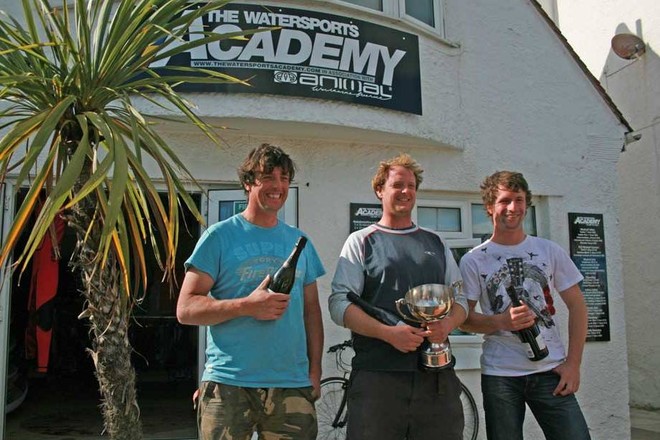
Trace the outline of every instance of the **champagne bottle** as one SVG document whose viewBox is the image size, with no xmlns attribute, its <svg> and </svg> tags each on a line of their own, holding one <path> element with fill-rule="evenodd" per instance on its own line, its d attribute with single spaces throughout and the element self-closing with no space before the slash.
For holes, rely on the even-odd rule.
<svg viewBox="0 0 660 440">
<path fill-rule="evenodd" d="M 515 332 L 518 336 L 521 342 L 526 345 L 527 356 L 532 361 L 538 361 L 543 359 L 548 356 L 549 352 L 536 321 L 532 326 Z M 511 278 L 511 285 L 506 289 L 513 306 L 519 306 L 523 304 L 520 293 L 524 289 L 522 285 L 522 258 L 509 258 L 507 261 Z"/>
<path fill-rule="evenodd" d="M 382 308 L 372 305 L 353 292 L 348 292 L 347 296 L 349 300 L 370 316 L 387 325 L 392 326 L 401 325 L 405 323 L 394 313 Z"/>
<path fill-rule="evenodd" d="M 272 277 L 268 285 L 268 287 L 271 291 L 280 293 L 289 294 L 294 284 L 297 264 L 299 258 L 306 244 L 307 240 L 305 236 L 300 236 L 295 245 L 291 254 L 290 255 Z"/>
</svg>

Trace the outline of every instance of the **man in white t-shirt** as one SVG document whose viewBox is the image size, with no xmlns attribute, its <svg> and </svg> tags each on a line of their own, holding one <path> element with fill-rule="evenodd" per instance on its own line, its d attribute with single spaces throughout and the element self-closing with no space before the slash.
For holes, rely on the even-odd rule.
<svg viewBox="0 0 660 440">
<path fill-rule="evenodd" d="M 522 225 L 531 202 L 531 193 L 523 174 L 502 170 L 486 178 L 480 187 L 485 208 L 493 223 L 493 233 L 489 240 L 476 247 L 462 258 L 460 266 L 470 313 L 461 329 L 485 334 L 482 358 L 482 389 L 488 440 L 523 440 L 522 429 L 526 409 L 525 404 L 529 406 L 547 439 L 566 440 L 590 439 L 589 430 L 575 395 L 580 385 L 580 367 L 587 331 L 587 311 L 583 296 L 578 284 L 584 279 L 566 252 L 558 245 L 548 240 L 527 235 Z M 566 350 L 560 336 L 553 303 L 558 293 L 568 308 L 568 346 Z M 520 306 L 513 306 L 510 296 L 512 290 L 521 294 Z M 525 344 L 516 331 L 534 329 Z M 474 310 L 478 301 L 482 312 Z"/>
</svg>

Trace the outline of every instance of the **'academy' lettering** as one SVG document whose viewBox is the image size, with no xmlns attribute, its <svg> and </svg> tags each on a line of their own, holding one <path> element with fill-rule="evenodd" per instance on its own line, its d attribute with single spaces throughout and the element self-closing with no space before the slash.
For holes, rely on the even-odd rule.
<svg viewBox="0 0 660 440">
<path fill-rule="evenodd" d="M 574 224 L 579 224 L 587 226 L 595 226 L 595 227 L 599 226 L 601 219 L 591 217 L 587 217 L 579 216 L 581 217 L 577 217 L 574 221 Z"/>
<path fill-rule="evenodd" d="M 356 213 L 356 215 L 362 216 L 379 217 L 382 215 L 382 208 L 366 208 L 362 207 L 364 208 L 359 208 Z"/>
<path fill-rule="evenodd" d="M 397 48 L 391 55 L 388 47 L 375 43 L 367 42 L 361 51 L 359 40 L 323 33 L 317 33 L 312 37 L 304 32 L 292 29 L 282 29 L 276 45 L 271 32 L 263 32 L 252 35 L 246 43 L 242 40 L 231 40 L 230 47 L 222 48 L 219 41 L 188 50 L 192 60 L 226 60 L 257 61 L 296 64 L 307 62 L 311 66 L 338 70 L 375 76 L 379 66 L 382 62 L 383 70 L 382 86 L 392 86 L 395 68 L 407 53 Z M 203 26 L 202 18 L 198 18 L 190 28 L 189 35 L 191 40 L 202 38 Z M 223 24 L 216 27 L 212 32 L 221 33 L 239 32 L 243 30 L 238 25 Z M 165 58 L 151 65 L 152 68 L 167 66 L 169 59 Z M 173 44 L 185 44 L 184 40 Z"/>
</svg>

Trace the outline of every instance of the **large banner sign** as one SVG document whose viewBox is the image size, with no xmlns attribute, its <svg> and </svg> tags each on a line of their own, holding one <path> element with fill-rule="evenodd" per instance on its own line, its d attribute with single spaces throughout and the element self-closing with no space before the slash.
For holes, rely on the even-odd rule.
<svg viewBox="0 0 660 440">
<path fill-rule="evenodd" d="M 346 101 L 417 114 L 422 114 L 418 39 L 415 35 L 347 17 L 295 9 L 242 4 L 229 4 L 221 9 L 213 11 L 192 26 L 187 36 L 194 38 L 197 31 L 225 33 L 268 27 L 281 27 L 276 31 L 261 32 L 239 39 L 230 39 L 200 47 L 150 66 L 154 68 L 169 66 L 190 66 L 219 71 L 248 81 L 251 86 L 237 84 L 223 85 L 181 84 L 178 91 L 254 93 L 307 97 Z"/>
</svg>

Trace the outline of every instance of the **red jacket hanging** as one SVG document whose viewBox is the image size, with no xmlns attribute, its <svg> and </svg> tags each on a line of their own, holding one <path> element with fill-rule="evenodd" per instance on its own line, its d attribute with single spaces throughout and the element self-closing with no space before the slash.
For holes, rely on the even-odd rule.
<svg viewBox="0 0 660 440">
<path fill-rule="evenodd" d="M 37 359 L 37 372 L 45 374 L 48 370 L 54 313 L 54 299 L 57 293 L 59 278 L 59 268 L 60 258 L 58 249 L 63 237 L 66 224 L 65 220 L 58 215 L 36 251 L 32 259 L 32 272 L 28 303 L 29 318 L 26 333 L 26 359 Z"/>
</svg>

